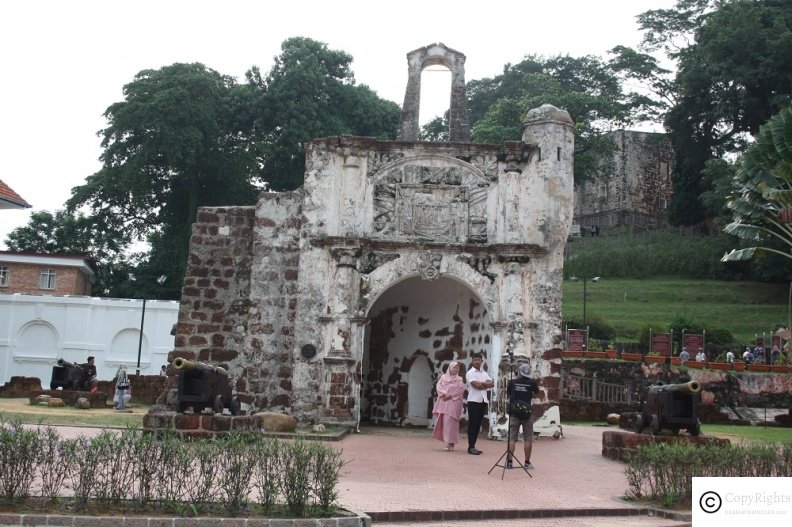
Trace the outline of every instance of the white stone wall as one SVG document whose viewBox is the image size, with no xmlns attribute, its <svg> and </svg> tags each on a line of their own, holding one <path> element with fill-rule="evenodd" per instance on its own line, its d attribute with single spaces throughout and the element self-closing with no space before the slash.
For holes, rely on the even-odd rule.
<svg viewBox="0 0 792 527">
<path fill-rule="evenodd" d="M 77 363 L 84 363 L 89 355 L 96 357 L 97 375 L 100 380 L 112 379 L 119 363 L 124 363 L 134 373 L 137 360 L 143 300 L 11 294 L 0 294 L 0 383 L 5 383 L 13 376 L 39 377 L 46 388 L 50 380 L 52 368 L 58 358 Z M 177 319 L 179 303 L 175 301 L 147 301 L 140 361 L 141 375 L 157 375 L 162 365 L 167 363 L 167 355 L 173 349 L 174 341 L 171 331 Z"/>
</svg>

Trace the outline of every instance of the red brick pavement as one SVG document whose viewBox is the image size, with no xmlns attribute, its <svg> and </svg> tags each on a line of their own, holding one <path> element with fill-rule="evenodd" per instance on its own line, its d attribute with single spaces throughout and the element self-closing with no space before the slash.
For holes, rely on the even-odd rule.
<svg viewBox="0 0 792 527">
<path fill-rule="evenodd" d="M 403 511 L 483 511 L 525 509 L 555 511 L 586 509 L 604 509 L 602 516 L 639 508 L 619 499 L 626 491 L 625 464 L 601 457 L 603 428 L 565 425 L 563 439 L 539 439 L 534 444 L 532 462 L 536 467 L 530 478 L 520 470 L 506 470 L 504 480 L 500 467 L 486 474 L 505 449 L 505 442 L 479 439 L 477 447 L 485 452 L 480 457 L 467 454 L 464 442 L 453 452 L 444 452 L 442 443 L 432 439 L 429 431 L 363 428 L 361 433 L 345 437 L 339 444 L 348 463 L 340 487 L 340 501 L 344 506 L 371 513 Z M 613 525 L 633 525 L 628 518 L 614 518 Z M 645 523 L 645 525 L 670 525 L 681 522 L 665 520 L 660 523 Z M 545 519 L 543 525 L 550 525 L 555 519 Z M 522 519 L 520 524 L 528 525 L 530 520 Z M 451 525 L 455 523 L 438 523 L 434 525 Z M 384 521 L 388 515 L 380 514 Z"/>
</svg>

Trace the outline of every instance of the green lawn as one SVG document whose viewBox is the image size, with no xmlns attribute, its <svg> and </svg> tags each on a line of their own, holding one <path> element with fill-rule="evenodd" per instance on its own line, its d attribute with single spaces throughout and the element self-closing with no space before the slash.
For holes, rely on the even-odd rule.
<svg viewBox="0 0 792 527">
<path fill-rule="evenodd" d="M 588 281 L 586 287 L 586 315 L 600 317 L 615 328 L 618 341 L 637 341 L 640 328 L 647 325 L 663 332 L 675 317 L 681 316 L 709 327 L 728 329 L 739 343 L 752 342 L 756 333 L 771 332 L 777 324 L 787 326 L 788 308 L 788 285 L 738 281 L 697 280 L 667 278 L 645 279 L 610 279 L 603 277 L 597 282 Z M 563 288 L 563 312 L 565 317 L 574 316 L 582 317 L 583 308 L 583 281 L 565 280 Z"/>
<path fill-rule="evenodd" d="M 702 435 L 720 437 L 728 439 L 734 444 L 749 443 L 792 443 L 792 429 L 788 428 L 753 426 L 741 426 L 721 424 L 702 424 Z M 591 421 L 572 420 L 568 421 L 563 421 L 561 425 L 582 426 L 591 426 L 605 428 L 611 430 L 621 430 L 617 425 L 610 425 L 602 421 Z"/>
</svg>

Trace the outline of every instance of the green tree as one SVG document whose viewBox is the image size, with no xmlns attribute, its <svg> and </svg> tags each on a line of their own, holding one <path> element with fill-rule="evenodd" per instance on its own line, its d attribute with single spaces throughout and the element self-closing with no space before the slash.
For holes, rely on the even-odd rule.
<svg viewBox="0 0 792 527">
<path fill-rule="evenodd" d="M 733 222 L 726 226 L 725 231 L 749 241 L 750 247 L 732 250 L 723 257 L 723 261 L 732 261 L 748 259 L 759 253 L 770 253 L 792 259 L 792 107 L 787 107 L 774 116 L 761 128 L 754 144 L 746 151 L 741 160 L 741 165 L 734 180 L 734 193 L 728 207 L 733 211 Z"/>
<path fill-rule="evenodd" d="M 271 188 L 275 190 L 292 190 L 302 185 L 305 167 L 305 145 L 315 138 L 343 134 L 348 134 L 390 139 L 395 138 L 400 112 L 398 105 L 380 98 L 366 85 L 356 85 L 351 68 L 352 56 L 342 51 L 328 49 L 326 44 L 308 38 L 296 37 L 283 41 L 281 53 L 275 59 L 271 70 L 264 78 L 258 68 L 252 68 L 247 74 L 248 84 L 258 90 L 255 124 L 257 139 L 262 145 L 261 165 Z"/>
<path fill-rule="evenodd" d="M 575 155 L 575 177 L 578 182 L 609 169 L 599 161 L 613 152 L 613 145 L 606 133 L 647 117 L 655 104 L 648 97 L 624 92 L 621 81 L 615 71 L 599 59 L 589 56 L 577 58 L 562 56 L 547 58 L 529 56 L 516 65 L 506 65 L 503 73 L 495 77 L 470 82 L 468 86 L 473 141 L 494 143 L 520 139 L 522 119 L 527 109 L 549 103 L 568 111 L 574 122 L 576 136 Z"/>
<path fill-rule="evenodd" d="M 111 105 L 104 114 L 110 124 L 101 132 L 103 152 L 101 156 L 102 168 L 73 190 L 67 205 L 70 212 L 86 206 L 97 223 L 124 234 L 119 250 L 124 249 L 128 241 L 136 238 L 154 241 L 153 251 L 167 253 L 157 274 L 167 274 L 180 283 L 186 264 L 190 230 L 199 206 L 254 204 L 261 183 L 256 154 L 244 116 L 251 112 L 252 96 L 247 87 L 237 85 L 234 80 L 202 65 L 196 64 L 175 64 L 156 70 L 143 70 L 124 89 L 125 100 Z"/>
<path fill-rule="evenodd" d="M 59 210 L 54 213 L 47 211 L 39 211 L 32 214 L 27 225 L 16 228 L 10 232 L 5 241 L 11 251 L 53 254 L 87 255 L 92 257 L 98 266 L 93 287 L 94 295 L 103 296 L 120 296 L 117 287 L 120 281 L 124 280 L 128 265 L 124 262 L 121 250 L 128 242 L 126 234 L 91 217 L 80 214 L 71 214 L 63 210 Z"/>
<path fill-rule="evenodd" d="M 615 49 L 614 67 L 621 67 L 622 74 L 644 80 L 649 88 L 670 106 L 664 121 L 677 157 L 673 173 L 674 195 L 670 210 L 672 221 L 678 224 L 696 224 L 705 218 L 699 195 L 708 189 L 702 183 L 703 172 L 709 160 L 744 150 L 748 140 L 768 118 L 792 100 L 792 75 L 787 66 L 792 60 L 792 3 L 781 0 L 678 0 L 673 9 L 648 11 L 639 16 L 640 28 L 645 31 L 641 53 L 623 47 Z M 672 81 L 647 53 L 664 51 L 668 59 L 676 62 L 677 72 Z"/>
</svg>

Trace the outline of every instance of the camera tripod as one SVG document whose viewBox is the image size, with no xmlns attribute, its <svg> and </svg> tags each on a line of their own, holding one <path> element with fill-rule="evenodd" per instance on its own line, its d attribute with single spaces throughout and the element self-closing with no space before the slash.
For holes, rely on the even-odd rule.
<svg viewBox="0 0 792 527">
<path fill-rule="evenodd" d="M 511 416 L 507 404 L 507 439 L 505 451 L 490 469 L 487 474 L 489 474 L 497 467 L 502 467 L 502 472 L 501 479 L 503 480 L 505 475 L 505 471 L 507 467 L 507 462 L 500 463 L 506 458 L 507 460 L 512 459 L 517 462 L 527 475 L 532 479 L 532 476 L 525 466 L 525 463 L 520 463 L 514 453 L 509 451 L 510 439 L 510 424 Z M 510 384 L 513 379 L 513 366 L 514 360 L 513 351 L 508 350 L 509 360 L 509 370 L 510 372 L 509 379 Z M 515 439 L 515 452 L 517 443 Z"/>
</svg>

